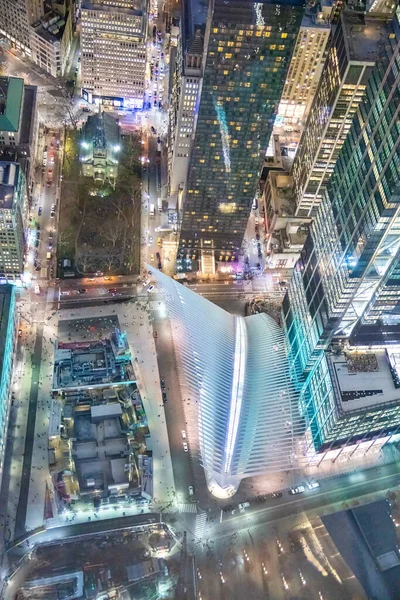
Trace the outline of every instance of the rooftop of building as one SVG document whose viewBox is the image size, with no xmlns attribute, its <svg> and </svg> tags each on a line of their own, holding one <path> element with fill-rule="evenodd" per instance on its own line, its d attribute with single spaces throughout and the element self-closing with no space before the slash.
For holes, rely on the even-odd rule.
<svg viewBox="0 0 400 600">
<path fill-rule="evenodd" d="M 102 151 L 107 152 L 107 159 L 114 159 L 117 163 L 120 149 L 120 130 L 117 119 L 105 112 L 98 113 L 89 116 L 85 124 L 82 128 L 81 135 L 81 160 L 84 162 L 91 161 L 96 151 Z"/>
<path fill-rule="evenodd" d="M 271 197 L 275 212 L 283 216 L 294 216 L 296 206 L 293 197 L 293 177 L 284 171 L 270 171 L 268 177 L 270 181 Z"/>
<path fill-rule="evenodd" d="M 20 78 L 10 77 L 0 77 L 0 131 L 17 132 L 20 126 L 21 108 L 23 100 L 24 88 L 24 80 Z"/>
<path fill-rule="evenodd" d="M 350 60 L 363 61 L 369 61 L 373 62 L 379 58 L 382 53 L 381 46 L 385 41 L 388 34 L 388 29 L 385 21 L 380 16 L 367 15 L 360 13 L 354 13 L 346 11 L 342 13 L 341 18 L 345 42 Z"/>
<path fill-rule="evenodd" d="M 33 129 L 35 117 L 37 96 L 37 87 L 24 85 L 24 94 L 21 123 L 19 143 L 20 145 L 24 144 L 28 144 L 32 142 Z"/>
<path fill-rule="evenodd" d="M 322 521 L 327 529 L 341 555 L 364 589 L 367 598 L 384 598 L 391 600 L 399 599 L 400 589 L 400 560 L 395 526 L 392 519 L 390 503 L 386 500 L 379 500 L 374 502 L 351 509 L 330 514 L 322 517 Z"/>
<path fill-rule="evenodd" d="M 3 365 L 5 364 L 5 354 L 13 351 L 7 344 L 7 337 L 9 329 L 10 313 L 11 308 L 15 291 L 14 286 L 6 284 L 0 286 L 0 375 L 1 377 Z"/>
<path fill-rule="evenodd" d="M 96 406 L 83 406 L 74 412 L 73 440 L 73 452 L 76 469 L 78 475 L 81 493 L 91 493 L 97 490 L 105 491 L 119 485 L 129 486 L 129 472 L 125 468 L 129 454 L 127 437 L 121 427 L 122 408 L 118 402 Z"/>
<path fill-rule="evenodd" d="M 55 349 L 54 359 L 53 390 L 66 390 L 90 388 L 101 388 L 107 385 L 110 386 L 127 385 L 135 381 L 129 346 L 124 333 L 120 331 L 118 319 L 114 322 L 104 322 L 100 319 L 95 322 L 85 319 L 72 322 L 60 321 L 58 328 L 59 334 Z M 100 332 L 99 338 L 94 340 L 89 338 L 92 332 Z M 70 329 L 74 330 L 74 341 L 70 341 Z"/>
<path fill-rule="evenodd" d="M 189 41 L 187 47 L 187 53 L 192 54 L 201 55 L 203 51 L 204 45 L 204 34 L 202 28 L 197 28 L 193 37 Z"/>
<path fill-rule="evenodd" d="M 266 25 L 265 16 L 266 11 L 265 7 L 279 6 L 284 8 L 293 9 L 297 9 L 300 16 L 303 11 L 304 4 L 304 0 L 262 0 L 256 4 L 248 2 L 245 0 L 215 0 L 214 13 L 213 22 L 223 24 L 231 23 L 247 25 L 248 24 L 256 25 L 261 23 Z M 255 6 L 258 10 L 253 10 Z"/>
<path fill-rule="evenodd" d="M 327 354 L 328 363 L 330 367 L 334 386 L 337 391 L 337 395 L 342 411 L 347 412 L 358 411 L 400 400 L 400 386 L 397 381 L 398 377 L 397 367 L 396 356 L 392 357 L 393 349 L 379 348 L 368 350 L 364 348 L 353 347 L 343 351 L 336 351 Z"/>
<path fill-rule="evenodd" d="M 301 23 L 301 27 L 314 28 L 320 28 L 325 29 L 330 28 L 330 17 L 334 7 L 333 1 L 329 0 L 324 0 L 323 2 L 317 3 L 312 6 L 306 6 L 304 15 Z"/>
<path fill-rule="evenodd" d="M 271 317 L 263 313 L 244 317 L 234 316 L 154 268 L 148 267 L 153 277 L 163 289 L 167 309 L 173 320 L 174 343 L 182 374 L 190 380 L 189 392 L 196 410 L 187 422 L 190 440 L 199 434 L 197 415 L 197 410 L 204 410 L 211 418 L 212 428 L 205 427 L 201 433 L 204 437 L 202 459 L 209 488 L 215 496 L 223 497 L 233 493 L 244 473 L 271 472 L 290 469 L 297 442 L 296 437 L 303 427 L 298 410 L 296 391 L 290 377 L 283 331 Z M 241 462 L 241 476 L 229 470 L 239 457 L 240 445 L 235 443 L 238 438 L 252 441 L 253 446 L 249 453 L 251 466 Z M 234 385 L 236 377 L 243 396 L 238 397 L 237 415 L 239 419 L 234 432 L 227 435 L 230 409 L 237 390 Z M 215 450 L 221 439 L 233 449 L 222 457 Z M 257 413 L 259 417 L 256 428 L 248 410 L 251 405 L 253 414 Z M 278 414 L 291 414 L 290 422 L 275 418 Z M 257 445 L 255 440 L 262 440 L 261 451 L 253 454 Z M 193 340 L 190 346 L 185 341 L 189 339 Z M 197 364 L 201 365 L 201 370 L 197 370 Z"/>
<path fill-rule="evenodd" d="M 181 22 L 183 43 L 185 51 L 195 53 L 193 54 L 201 53 L 203 49 L 203 36 L 200 32 L 205 31 L 205 25 L 207 20 L 208 4 L 206 0 L 185 0 L 182 5 L 182 10 L 183 18 Z"/>
<path fill-rule="evenodd" d="M 116 12 L 128 15 L 132 15 L 143 16 L 142 2 L 127 2 L 125 6 L 121 6 L 120 3 L 112 3 L 106 4 L 102 2 L 96 2 L 96 0 L 81 0 L 81 9 L 83 10 L 98 11 L 104 13 L 116 13 Z"/>
<path fill-rule="evenodd" d="M 51 11 L 44 16 L 41 20 L 36 22 L 31 25 L 36 34 L 40 35 L 42 38 L 51 43 L 59 43 L 63 36 L 67 17 L 61 17 L 58 13 Z"/>
<path fill-rule="evenodd" d="M 19 171 L 20 167 L 18 163 L 12 162 L 4 162 L 0 161 L 0 209 L 11 209 L 14 201 L 15 187 L 17 183 Z"/>
<path fill-rule="evenodd" d="M 140 580 L 147 577 L 157 575 L 160 571 L 160 559 L 156 558 L 150 558 L 150 559 L 126 567 L 126 571 L 129 582 L 139 581 Z"/>
</svg>

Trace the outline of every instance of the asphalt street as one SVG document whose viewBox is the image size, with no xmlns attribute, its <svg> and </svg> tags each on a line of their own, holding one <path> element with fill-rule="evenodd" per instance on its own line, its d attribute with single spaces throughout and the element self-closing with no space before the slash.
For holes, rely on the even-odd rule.
<svg viewBox="0 0 400 600">
<path fill-rule="evenodd" d="M 193 514 L 194 507 L 189 505 L 198 498 L 198 490 L 205 486 L 205 479 L 202 471 L 202 482 L 195 480 L 191 452 L 184 452 L 183 445 L 184 440 L 190 447 L 190 441 L 187 436 L 187 426 L 185 419 L 179 382 L 177 375 L 175 352 L 172 350 L 171 328 L 169 320 L 160 315 L 160 311 L 152 311 L 153 327 L 156 337 L 155 337 L 160 378 L 165 380 L 165 392 L 167 401 L 163 407 L 167 425 L 170 449 L 173 468 L 176 493 L 181 512 Z M 193 486 L 195 492 L 193 498 L 189 494 L 189 486 Z M 185 439 L 182 438 L 184 431 Z"/>
</svg>

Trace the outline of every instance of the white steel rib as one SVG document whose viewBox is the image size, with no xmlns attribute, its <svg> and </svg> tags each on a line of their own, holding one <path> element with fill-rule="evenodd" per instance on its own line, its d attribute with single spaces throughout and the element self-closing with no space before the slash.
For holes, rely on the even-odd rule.
<svg viewBox="0 0 400 600">
<path fill-rule="evenodd" d="M 191 452 L 198 453 L 210 491 L 218 497 L 226 497 L 236 492 L 241 480 L 247 477 L 299 468 L 296 451 L 304 434 L 304 423 L 298 412 L 298 395 L 290 372 L 284 333 L 279 325 L 265 313 L 244 317 L 233 316 L 180 283 L 151 268 L 154 277 L 162 287 L 168 311 L 180 386 L 184 403 L 185 417 Z"/>
</svg>

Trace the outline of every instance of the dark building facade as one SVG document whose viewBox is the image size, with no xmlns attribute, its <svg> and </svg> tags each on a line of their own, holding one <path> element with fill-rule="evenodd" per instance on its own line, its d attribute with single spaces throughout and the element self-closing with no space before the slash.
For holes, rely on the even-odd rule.
<svg viewBox="0 0 400 600">
<path fill-rule="evenodd" d="M 199 258 L 202 251 L 213 251 L 217 260 L 234 260 L 238 255 L 274 121 L 303 12 L 303 4 L 301 0 L 275 2 L 267 1 L 256 3 L 239 0 L 215 0 L 207 25 L 205 37 L 204 72 L 198 118 L 189 170 L 186 196 L 183 208 L 178 257 L 194 255 Z"/>
</svg>

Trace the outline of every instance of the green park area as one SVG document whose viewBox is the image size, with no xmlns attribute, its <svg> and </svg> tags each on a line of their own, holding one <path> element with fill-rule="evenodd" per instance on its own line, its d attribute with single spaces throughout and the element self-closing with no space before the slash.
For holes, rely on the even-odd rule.
<svg viewBox="0 0 400 600">
<path fill-rule="evenodd" d="M 140 140 L 136 134 L 121 137 L 117 175 L 114 181 L 106 180 L 100 183 L 93 178 L 83 175 L 80 159 L 80 133 L 75 130 L 67 130 L 65 139 L 58 244 L 57 254 L 60 267 L 67 258 L 78 276 L 99 272 L 114 274 L 135 274 L 140 272 L 140 228 L 141 204 L 140 163 L 139 164 Z"/>
</svg>

